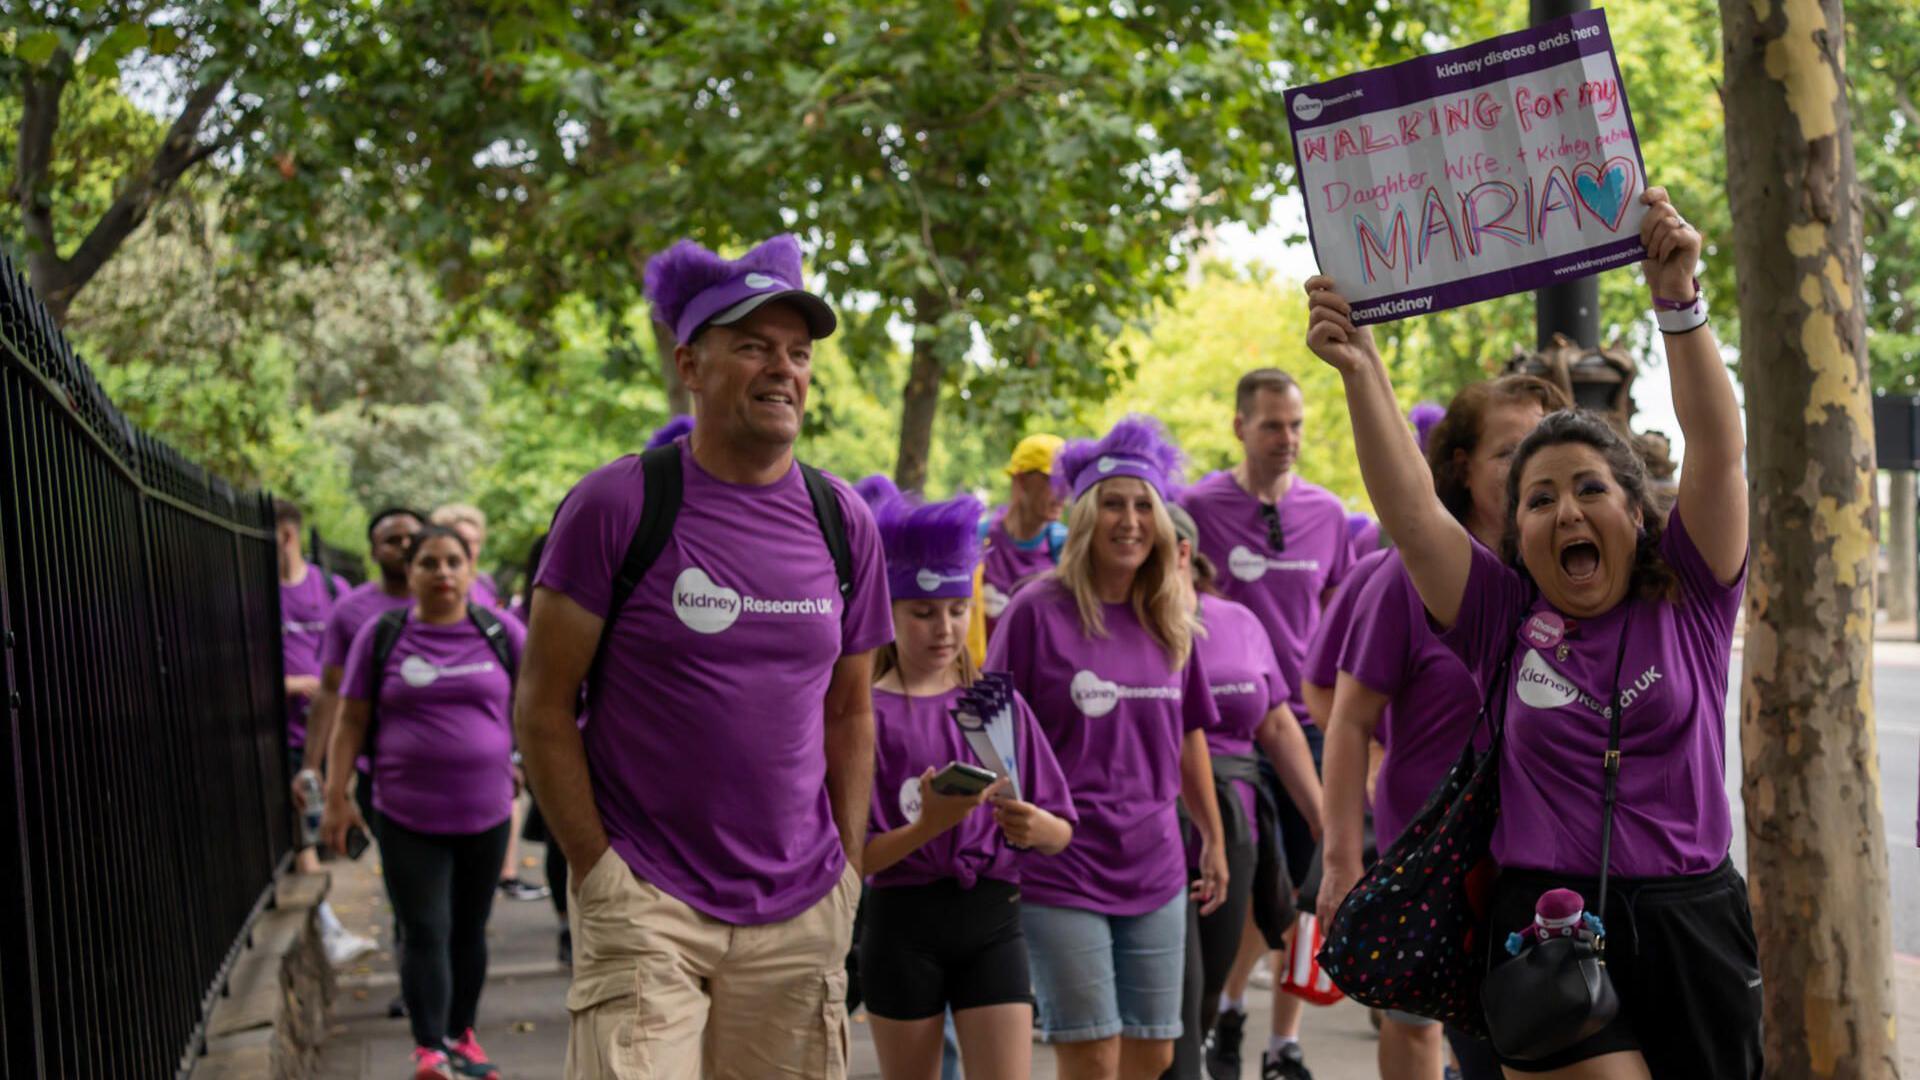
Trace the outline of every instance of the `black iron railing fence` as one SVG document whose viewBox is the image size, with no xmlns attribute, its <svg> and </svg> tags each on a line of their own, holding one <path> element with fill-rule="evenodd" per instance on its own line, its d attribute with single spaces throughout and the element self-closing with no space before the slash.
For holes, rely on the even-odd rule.
<svg viewBox="0 0 1920 1080">
<path fill-rule="evenodd" d="M 8 260 L 0 256 L 0 634 L 4 634 L 5 744 L 0 746 L 0 1066 L 8 1077 L 152 1078 L 176 1075 L 197 1054 L 207 1010 L 292 844 L 287 802 L 276 558 L 270 502 L 260 493 L 240 492 L 135 427 L 115 409 Z"/>
</svg>

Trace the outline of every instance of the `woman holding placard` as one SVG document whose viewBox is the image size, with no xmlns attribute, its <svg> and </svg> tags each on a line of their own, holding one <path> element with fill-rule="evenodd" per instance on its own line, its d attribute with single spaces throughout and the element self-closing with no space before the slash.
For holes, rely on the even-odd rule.
<svg viewBox="0 0 1920 1080">
<path fill-rule="evenodd" d="M 1724 788 L 1724 706 L 1733 630 L 1745 578 L 1748 519 L 1741 416 L 1693 274 L 1703 242 L 1659 189 L 1648 191 L 1640 238 L 1688 454 L 1677 503 L 1665 522 L 1654 509 L 1645 469 L 1625 439 L 1595 414 L 1572 410 L 1551 414 L 1520 444 L 1511 467 L 1503 554 L 1478 547 L 1434 493 L 1430 474 L 1405 429 L 1380 355 L 1330 278 L 1309 279 L 1309 347 L 1343 376 L 1363 478 L 1441 639 L 1482 679 L 1506 720 L 1499 758 L 1501 812 L 1493 829 L 1492 854 L 1503 868 L 1490 905 L 1488 1017 L 1508 1072 L 1576 1077 L 1758 1077 L 1761 1071 L 1760 976 L 1745 884 L 1728 859 L 1732 820 Z M 1502 1042 L 1503 1023 L 1530 1004 L 1501 997 L 1515 976 L 1501 970 L 1526 944 L 1547 893 L 1571 889 L 1600 936 L 1617 1011 L 1591 1034 L 1540 1053 L 1538 1040 L 1523 1055 Z"/>
</svg>

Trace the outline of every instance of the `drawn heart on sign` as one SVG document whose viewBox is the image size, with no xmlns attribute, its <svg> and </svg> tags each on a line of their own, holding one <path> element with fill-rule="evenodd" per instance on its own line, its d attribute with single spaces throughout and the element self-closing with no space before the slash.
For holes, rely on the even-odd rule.
<svg viewBox="0 0 1920 1080">
<path fill-rule="evenodd" d="M 1638 183 L 1638 172 L 1630 160 L 1623 157 L 1614 157 L 1599 165 L 1589 162 L 1579 163 L 1572 172 L 1580 201 L 1612 231 L 1618 232 Z"/>
</svg>

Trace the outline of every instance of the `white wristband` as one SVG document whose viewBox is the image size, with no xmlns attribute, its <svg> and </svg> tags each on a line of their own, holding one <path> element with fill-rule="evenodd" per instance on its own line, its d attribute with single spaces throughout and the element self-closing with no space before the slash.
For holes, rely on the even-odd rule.
<svg viewBox="0 0 1920 1080">
<path fill-rule="evenodd" d="M 1695 303 L 1689 308 L 1681 310 L 1655 310 L 1655 317 L 1660 330 L 1667 334 L 1683 334 L 1704 326 L 1708 320 L 1708 308 L 1703 291 L 1696 295 Z"/>
</svg>

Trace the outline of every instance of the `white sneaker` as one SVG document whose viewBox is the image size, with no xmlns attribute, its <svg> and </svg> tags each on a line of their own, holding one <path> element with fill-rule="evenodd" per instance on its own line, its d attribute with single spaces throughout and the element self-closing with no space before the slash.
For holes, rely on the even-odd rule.
<svg viewBox="0 0 1920 1080">
<path fill-rule="evenodd" d="M 330 964 L 335 967 L 343 966 L 375 950 L 378 944 L 366 937 L 355 934 L 341 926 L 336 932 L 322 934 L 323 947 Z"/>
</svg>

